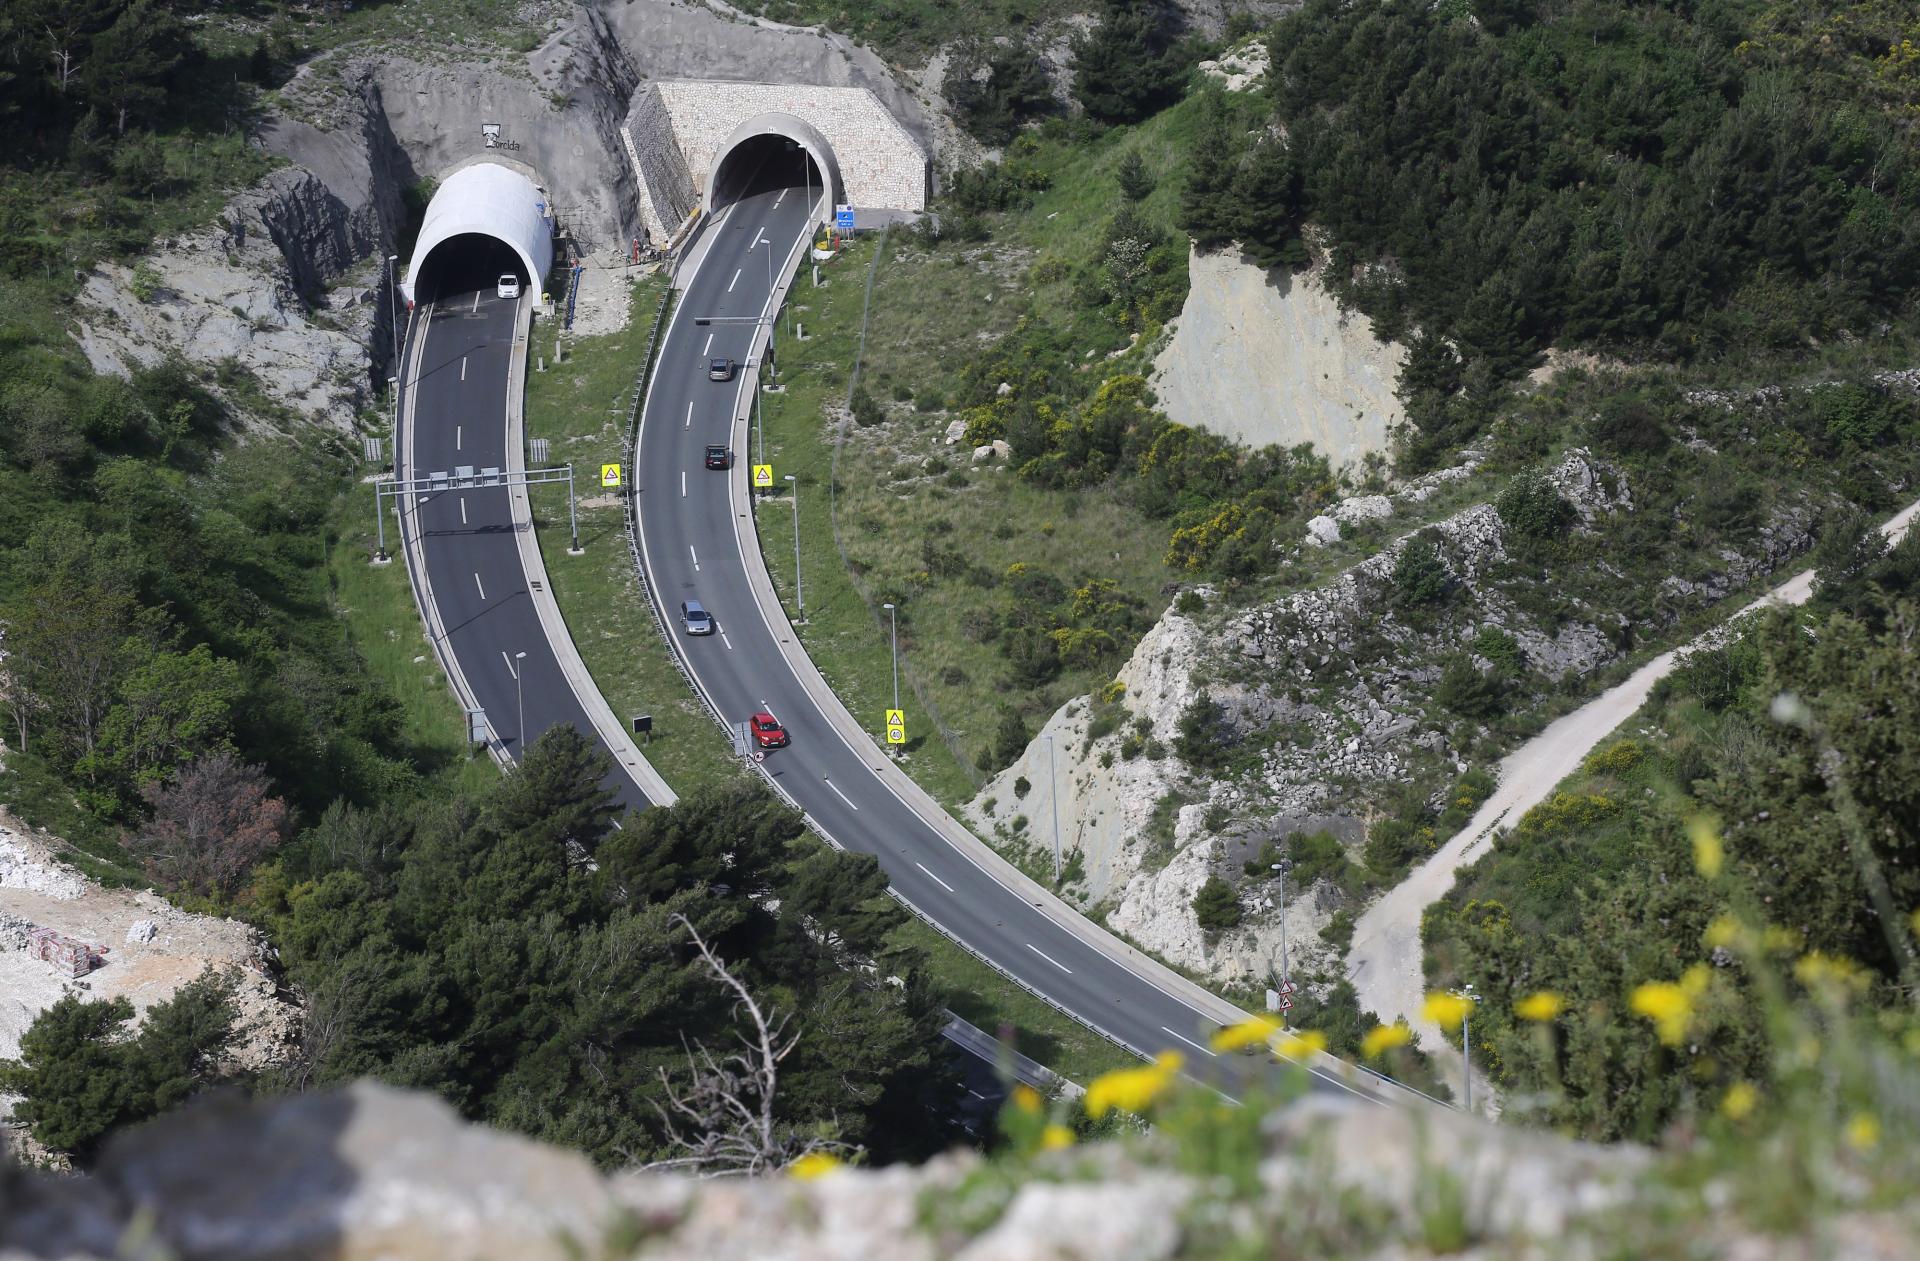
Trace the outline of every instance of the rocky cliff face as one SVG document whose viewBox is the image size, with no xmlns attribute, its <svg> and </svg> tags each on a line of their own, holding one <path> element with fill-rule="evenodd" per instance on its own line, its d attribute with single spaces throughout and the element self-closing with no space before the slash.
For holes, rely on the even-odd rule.
<svg viewBox="0 0 1920 1261">
<path fill-rule="evenodd" d="M 975 820 L 1004 844 L 1049 846 L 1052 805 L 1047 740 L 1054 740 L 1065 851 L 1085 873 L 1068 891 L 1089 908 L 1102 908 L 1109 926 L 1170 961 L 1225 981 L 1256 981 L 1274 972 L 1282 941 L 1276 884 L 1243 881 L 1241 867 L 1270 838 L 1327 829 L 1356 857 L 1367 834 L 1369 805 L 1387 786 L 1413 782 L 1443 784 L 1468 767 L 1468 749 L 1485 731 L 1439 711 L 1433 698 L 1444 660 L 1462 654 L 1485 669 L 1486 635 L 1511 643 L 1542 685 L 1596 671 L 1621 657 L 1609 610 L 1594 607 L 1573 618 L 1521 601 L 1528 588 L 1505 581 L 1506 528 L 1492 505 L 1480 504 L 1447 516 L 1427 529 L 1458 591 L 1446 617 L 1411 620 L 1392 607 L 1393 573 L 1411 533 L 1394 536 L 1396 520 L 1473 471 L 1471 461 L 1381 495 L 1348 499 L 1311 524 L 1305 549 L 1359 529 L 1388 533 L 1377 553 L 1321 585 L 1225 617 L 1169 610 L 1116 677 L 1124 693 L 1112 707 L 1084 698 L 1058 710 L 1023 757 L 988 783 L 971 807 Z M 1577 513 L 1576 531 L 1633 509 L 1631 488 L 1617 470 L 1577 450 L 1547 476 Z M 1294 966 L 1325 964 L 1330 953 L 1315 934 L 1343 904 L 1339 890 L 1326 882 L 1290 890 L 1284 935 Z M 1808 545 L 1808 521 L 1795 518 L 1766 526 L 1750 555 L 1723 558 L 1724 574 L 1688 597 L 1701 603 L 1754 574 L 1770 571 Z M 1197 774 L 1173 754 L 1182 720 L 1204 688 L 1218 707 L 1220 738 L 1233 742 L 1237 772 Z M 1214 873 L 1242 885 L 1243 926 L 1211 937 L 1201 930 L 1191 904 L 1200 886 Z"/>
<path fill-rule="evenodd" d="M 0 1258 L 195 1258 L 362 1261 L 601 1257 L 1064 1261 L 1146 1261 L 1220 1254 L 1223 1231 L 1321 1239 L 1319 1255 L 1431 1255 L 1422 1243 L 1440 1170 L 1450 1171 L 1463 1230 L 1509 1255 L 1586 1255 L 1595 1231 L 1646 1194 L 1647 1152 L 1593 1148 L 1545 1135 L 1503 1131 L 1462 1117 L 1308 1100 L 1266 1118 L 1263 1155 L 1248 1157 L 1256 1190 L 1176 1172 L 1165 1146 L 1148 1137 L 1060 1152 L 1019 1177 L 965 1152 L 923 1166 L 833 1172 L 823 1178 L 701 1181 L 677 1175 L 596 1173 L 579 1155 L 461 1122 L 442 1101 L 365 1082 L 341 1091 L 258 1101 L 210 1099 L 114 1140 L 89 1178 L 66 1180 L 0 1168 Z M 1860 1239 L 1902 1238 L 1889 1230 Z"/>
</svg>

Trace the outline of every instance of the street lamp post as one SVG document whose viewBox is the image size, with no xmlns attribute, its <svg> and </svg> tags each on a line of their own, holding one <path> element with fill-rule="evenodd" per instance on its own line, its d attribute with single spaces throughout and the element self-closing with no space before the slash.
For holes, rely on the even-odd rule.
<svg viewBox="0 0 1920 1261">
<path fill-rule="evenodd" d="M 1054 737 L 1050 732 L 1046 737 L 1049 754 L 1050 800 L 1052 816 L 1054 875 L 1056 889 L 1061 885 L 1062 865 L 1058 812 L 1057 776 L 1054 747 Z"/>
<path fill-rule="evenodd" d="M 524 713 L 524 697 L 522 680 L 523 668 L 518 663 L 523 662 L 527 654 L 523 650 L 514 654 L 515 667 L 513 673 L 516 684 L 516 694 L 518 714 L 518 739 L 520 747 L 520 760 L 524 760 L 526 747 Z"/>
<path fill-rule="evenodd" d="M 898 684 L 897 622 L 897 612 L 895 604 L 888 602 L 882 605 L 890 614 L 890 634 L 892 665 L 893 707 L 897 711 L 900 707 Z"/>
<path fill-rule="evenodd" d="M 399 257 L 395 254 L 387 256 L 387 274 L 390 302 L 390 325 L 393 373 L 398 374 L 400 370 L 397 309 L 397 290 L 395 280 L 395 266 Z"/>
<path fill-rule="evenodd" d="M 1286 890 L 1285 877 L 1289 863 L 1284 858 L 1281 862 L 1272 864 L 1270 869 L 1277 874 L 1279 881 L 1279 909 L 1281 960 L 1281 978 L 1283 985 L 1289 980 L 1290 974 L 1286 929 Z"/>
<path fill-rule="evenodd" d="M 391 425 L 390 432 L 393 445 L 393 454 L 396 470 L 398 465 L 398 430 L 397 421 L 399 404 L 398 375 L 390 375 L 388 381 L 390 393 Z"/>
<path fill-rule="evenodd" d="M 796 607 L 804 620 L 804 598 L 801 574 L 801 557 L 799 521 L 797 503 L 797 481 L 795 475 L 787 474 L 783 479 L 791 485 L 795 562 Z"/>
<path fill-rule="evenodd" d="M 1454 996 L 1468 1001 L 1469 1006 L 1462 1018 L 1463 1052 L 1463 1081 L 1464 1111 L 1472 1112 L 1472 1088 L 1470 1027 L 1472 1006 L 1482 1002 L 1481 996 L 1474 993 L 1472 984 L 1467 984 L 1460 989 L 1450 991 Z"/>
</svg>

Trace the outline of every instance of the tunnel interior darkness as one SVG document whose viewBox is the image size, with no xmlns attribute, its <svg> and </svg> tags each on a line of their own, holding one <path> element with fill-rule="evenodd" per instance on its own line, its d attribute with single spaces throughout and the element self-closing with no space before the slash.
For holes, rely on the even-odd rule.
<svg viewBox="0 0 1920 1261">
<path fill-rule="evenodd" d="M 487 234 L 470 232 L 455 235 L 436 245 L 421 263 L 415 282 L 415 301 L 423 305 L 441 298 L 492 288 L 501 275 L 516 274 L 525 288 L 534 283 L 520 254 L 505 241 Z"/>
<path fill-rule="evenodd" d="M 820 167 L 805 146 L 783 135 L 764 133 L 744 139 L 722 158 L 715 172 L 708 202 L 710 210 L 716 213 L 745 197 L 786 187 L 798 188 L 810 183 L 814 198 L 819 198 L 824 182 Z"/>
</svg>

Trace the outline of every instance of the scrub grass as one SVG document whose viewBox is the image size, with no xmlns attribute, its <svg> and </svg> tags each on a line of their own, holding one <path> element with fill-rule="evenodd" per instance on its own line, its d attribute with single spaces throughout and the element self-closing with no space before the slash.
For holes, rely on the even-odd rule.
<svg viewBox="0 0 1920 1261">
<path fill-rule="evenodd" d="M 526 412 L 528 435 L 550 441 L 549 464 L 574 464 L 582 556 L 570 556 L 567 492 L 563 483 L 531 488 L 537 536 L 560 611 L 595 683 L 624 724 L 641 713 L 653 716 L 652 738 L 638 737 L 643 753 L 678 795 L 726 782 L 748 773 L 732 756 L 728 740 L 680 672 L 650 610 L 630 559 L 621 493 L 600 489 L 601 465 L 622 462 L 628 410 L 639 356 L 644 352 L 665 280 L 658 273 L 632 285 L 628 327 L 615 334 L 568 340 L 566 360 L 553 361 L 553 327 L 537 320 L 533 341 L 537 353 L 547 354 L 547 371 L 527 373 Z"/>
</svg>

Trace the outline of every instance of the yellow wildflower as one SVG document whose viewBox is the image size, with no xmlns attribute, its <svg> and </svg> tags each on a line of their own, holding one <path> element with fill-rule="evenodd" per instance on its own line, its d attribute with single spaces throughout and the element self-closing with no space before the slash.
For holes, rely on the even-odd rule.
<svg viewBox="0 0 1920 1261">
<path fill-rule="evenodd" d="M 1271 1016 L 1255 1016 L 1246 1020 L 1219 1030 L 1210 1039 L 1213 1050 L 1224 1052 L 1236 1051 L 1268 1042 L 1283 1026 Z"/>
<path fill-rule="evenodd" d="M 1075 1140 L 1073 1132 L 1064 1125 L 1055 1123 L 1045 1126 L 1040 1138 L 1040 1149 L 1049 1151 L 1065 1149 L 1074 1145 Z"/>
<path fill-rule="evenodd" d="M 1043 1110 L 1043 1101 L 1038 1091 L 1023 1083 L 1016 1086 L 1011 1094 L 1011 1101 L 1018 1110 L 1029 1115 L 1036 1115 Z"/>
<path fill-rule="evenodd" d="M 1426 1019 L 1449 1031 L 1459 1027 L 1471 1011 L 1474 1005 L 1471 1000 L 1449 993 L 1436 991 L 1427 994 L 1423 1006 L 1423 1014 Z"/>
<path fill-rule="evenodd" d="M 1711 949 L 1716 949 L 1736 946 L 1748 939 L 1749 931 L 1744 923 L 1734 915 L 1722 914 L 1710 923 L 1703 936 L 1703 943 Z"/>
<path fill-rule="evenodd" d="M 1274 1045 L 1275 1054 L 1284 1059 L 1295 1060 L 1307 1058 L 1324 1052 L 1327 1044 L 1326 1035 L 1319 1031 L 1289 1032 Z"/>
<path fill-rule="evenodd" d="M 790 1176 L 800 1181 L 812 1181 L 834 1172 L 842 1167 L 843 1163 L 840 1159 L 826 1152 L 815 1151 L 802 1156 L 787 1166 L 787 1171 Z"/>
<path fill-rule="evenodd" d="M 1565 1009 L 1565 999 L 1558 994 L 1548 991 L 1541 991 L 1533 994 L 1514 1005 L 1515 1014 L 1525 1020 L 1537 1022 L 1549 1022 L 1557 1018 Z"/>
<path fill-rule="evenodd" d="M 1805 955 L 1795 963 L 1793 971 L 1796 978 L 1809 989 L 1827 989 L 1831 990 L 1864 989 L 1868 983 L 1867 975 L 1851 960 L 1816 950 Z"/>
<path fill-rule="evenodd" d="M 1799 950 L 1802 943 L 1801 933 L 1791 928 L 1769 925 L 1763 931 L 1761 945 L 1768 952 L 1781 953 Z"/>
<path fill-rule="evenodd" d="M 1740 1081 L 1730 1086 L 1721 1100 L 1720 1107 L 1722 1114 L 1732 1121 L 1739 1122 L 1751 1115 L 1758 1103 L 1758 1091 L 1750 1082 Z"/>
<path fill-rule="evenodd" d="M 1114 1109 L 1135 1113 L 1143 1113 L 1171 1082 L 1183 1061 L 1178 1052 L 1163 1052 L 1153 1064 L 1137 1068 L 1114 1070 L 1095 1078 L 1087 1089 L 1084 1105 L 1088 1115 L 1097 1119 Z"/>
<path fill-rule="evenodd" d="M 1370 1059 L 1377 1058 L 1389 1050 L 1406 1045 L 1411 1041 L 1412 1034 L 1410 1028 L 1402 1020 L 1390 1025 L 1379 1025 L 1363 1036 L 1362 1051 L 1364 1057 Z"/>
<path fill-rule="evenodd" d="M 1704 878 L 1714 879 L 1720 874 L 1724 861 L 1724 849 L 1717 822 L 1711 815 L 1694 815 L 1687 822 L 1687 827 L 1692 844 L 1696 869 Z"/>
<path fill-rule="evenodd" d="M 1705 991 L 1710 975 L 1703 965 L 1693 965 L 1679 982 L 1649 982 L 1636 987 L 1630 997 L 1630 1009 L 1654 1023 L 1657 1036 L 1664 1045 L 1677 1046 L 1683 1041 L 1694 1011 L 1695 1000 Z"/>
<path fill-rule="evenodd" d="M 1879 1144 L 1881 1128 L 1878 1119 L 1870 1113 L 1861 1112 L 1854 1115 L 1848 1122 L 1845 1128 L 1845 1138 L 1848 1145 L 1859 1151 L 1870 1151 Z"/>
</svg>

